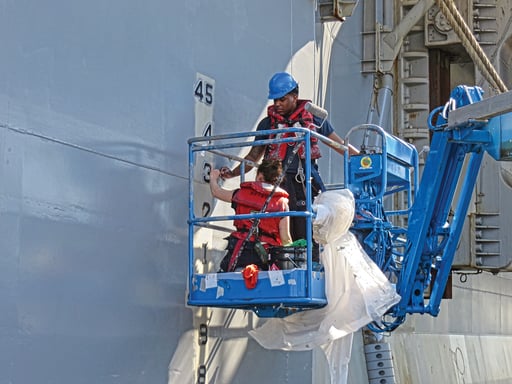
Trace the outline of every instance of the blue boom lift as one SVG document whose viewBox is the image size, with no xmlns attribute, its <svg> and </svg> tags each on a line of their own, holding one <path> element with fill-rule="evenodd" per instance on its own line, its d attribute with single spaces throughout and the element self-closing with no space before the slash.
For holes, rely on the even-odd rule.
<svg viewBox="0 0 512 384">
<path fill-rule="evenodd" d="M 482 100 L 483 91 L 478 87 L 457 86 L 452 92 L 446 105 L 434 109 L 429 116 L 429 125 L 432 135 L 430 150 L 424 166 L 421 181 L 418 185 L 418 153 L 413 146 L 391 135 L 378 126 L 366 124 L 352 128 L 344 141 L 360 145 L 360 154 L 344 157 L 344 187 L 349 188 L 355 197 L 356 211 L 351 229 L 367 253 L 395 286 L 401 300 L 389 310 L 381 322 L 368 325 L 374 331 L 392 331 L 404 321 L 407 314 L 426 313 L 437 316 L 450 273 L 457 244 L 460 237 L 478 172 L 485 152 L 498 161 L 512 161 L 512 94 L 507 93 Z M 267 144 L 269 140 L 246 141 L 247 137 L 263 135 L 269 132 L 247 133 L 189 139 L 190 184 L 189 249 L 189 305 L 250 309 L 262 317 L 283 317 L 298 311 L 313 309 L 326 305 L 324 273 L 313 269 L 311 258 L 311 238 L 308 234 L 307 262 L 304 267 L 281 271 L 278 277 L 271 271 L 260 272 L 260 281 L 255 289 L 247 289 L 239 271 L 219 274 L 207 268 L 199 274 L 197 270 L 198 249 L 194 250 L 193 238 L 198 226 L 218 229 L 212 222 L 232 220 L 237 216 L 199 217 L 194 216 L 194 192 L 193 171 L 198 153 L 208 151 L 234 159 L 222 152 L 228 148 Z M 289 212 L 276 215 L 304 215 L 309 227 L 313 218 L 309 162 L 306 163 L 307 208 L 305 212 Z M 317 135 L 306 129 L 292 128 L 297 136 L 280 140 L 291 142 L 303 142 L 308 156 L 310 152 L 310 135 Z M 393 209 L 398 198 L 404 202 L 405 208 L 400 210 Z M 258 213 L 247 218 L 264 217 L 277 214 Z M 325 138 L 318 137 L 321 141 L 334 144 Z M 327 185 L 327 189 L 340 188 L 335 185 Z"/>
</svg>

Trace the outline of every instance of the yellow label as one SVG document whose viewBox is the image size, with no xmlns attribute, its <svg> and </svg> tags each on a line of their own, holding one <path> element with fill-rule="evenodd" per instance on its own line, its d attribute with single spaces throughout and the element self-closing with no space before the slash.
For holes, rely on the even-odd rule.
<svg viewBox="0 0 512 384">
<path fill-rule="evenodd" d="M 362 158 L 361 157 L 360 164 L 362 168 L 370 168 L 372 164 L 372 161 L 370 157 L 366 156 Z"/>
</svg>

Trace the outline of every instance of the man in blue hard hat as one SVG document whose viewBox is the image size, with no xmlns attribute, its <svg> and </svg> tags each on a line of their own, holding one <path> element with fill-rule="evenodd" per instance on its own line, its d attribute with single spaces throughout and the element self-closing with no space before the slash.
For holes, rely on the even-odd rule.
<svg viewBox="0 0 512 384">
<path fill-rule="evenodd" d="M 269 91 L 268 98 L 274 101 L 267 109 L 267 116 L 260 121 L 257 127 L 257 131 L 280 129 L 288 127 L 301 127 L 308 128 L 340 144 L 344 144 L 344 140 L 337 135 L 328 120 L 313 115 L 305 108 L 309 100 L 299 99 L 299 86 L 295 79 L 288 72 L 280 72 L 273 75 L 269 82 Z M 282 186 L 289 194 L 289 201 L 290 211 L 304 211 L 306 207 L 304 168 L 304 146 L 295 149 L 295 143 L 282 143 L 259 146 L 253 146 L 245 158 L 256 163 L 263 157 L 267 159 L 279 159 L 286 165 L 286 176 Z M 311 142 L 311 172 L 313 176 L 312 185 L 313 197 L 318 194 L 323 185 L 318 172 L 318 166 L 316 160 L 321 157 L 317 139 L 312 137 Z M 306 239 L 306 219 L 302 217 L 291 217 L 290 229 L 293 240 Z M 231 170 L 225 166 L 221 170 L 221 174 L 224 179 L 240 175 L 240 167 L 238 166 Z M 295 136 L 295 133 L 285 134 L 258 136 L 258 140 Z M 318 259 L 318 246 L 313 247 L 313 260 Z M 349 146 L 349 153 L 354 154 L 358 153 L 356 148 Z M 343 154 L 343 150 L 333 147 L 338 153 Z M 252 167 L 247 164 L 245 171 L 249 171 Z"/>
</svg>

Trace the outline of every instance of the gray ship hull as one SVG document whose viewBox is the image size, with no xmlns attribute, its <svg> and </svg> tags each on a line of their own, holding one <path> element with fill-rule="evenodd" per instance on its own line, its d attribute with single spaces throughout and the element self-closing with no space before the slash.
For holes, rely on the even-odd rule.
<svg viewBox="0 0 512 384">
<path fill-rule="evenodd" d="M 75 4 L 59 0 L 47 2 L 0 0 L 0 159 L 0 383 L 196 383 L 199 366 L 206 366 L 207 383 L 329 383 L 324 357 L 319 351 L 293 352 L 264 350 L 246 333 L 262 321 L 249 312 L 190 308 L 186 306 L 188 187 L 187 138 L 202 135 L 208 127 L 216 134 L 254 129 L 267 107 L 267 81 L 274 72 L 289 70 L 301 83 L 301 95 L 325 107 L 340 137 L 354 125 L 366 122 L 375 78 L 362 69 L 364 28 L 363 1 L 346 20 L 321 23 L 316 1 L 188 1 L 184 2 L 90 1 Z M 396 383 L 511 383 L 512 285 L 506 274 L 468 275 L 464 283 L 454 274 L 453 299 L 444 301 L 438 318 L 416 315 L 386 339 L 392 347 Z M 487 212 L 502 212 L 499 223 L 500 254 L 510 258 L 509 191 L 499 177 L 500 168 L 490 161 L 480 188 L 488 195 Z M 361 332 L 356 334 L 349 369 L 349 383 L 368 383 Z M 497 1 L 501 12 L 496 49 L 506 45 L 510 12 L 509 1 Z M 469 225 L 460 247 L 460 265 L 467 265 L 474 239 Z M 325 179 L 337 183 L 331 168 L 336 164 L 332 153 L 324 153 L 320 166 Z M 208 348 L 202 349 L 198 343 L 198 325 L 208 320 Z M 211 85 L 211 100 L 200 100 L 195 91 L 200 80 Z M 501 73 L 508 73 L 506 55 L 493 57 L 501 59 Z M 395 126 L 394 110 L 390 115 L 388 130 Z M 395 75 L 395 91 L 404 78 Z M 205 188 L 202 199 L 212 201 Z"/>
</svg>

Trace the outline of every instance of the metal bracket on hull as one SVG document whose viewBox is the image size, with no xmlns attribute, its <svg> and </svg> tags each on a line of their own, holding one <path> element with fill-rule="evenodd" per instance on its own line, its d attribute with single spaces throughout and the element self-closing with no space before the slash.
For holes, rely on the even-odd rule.
<svg viewBox="0 0 512 384">
<path fill-rule="evenodd" d="M 346 17 L 352 16 L 352 13 L 358 2 L 357 0 L 353 1 L 327 0 L 319 0 L 318 7 L 321 19 L 322 22 L 333 21 L 344 21 Z"/>
</svg>

